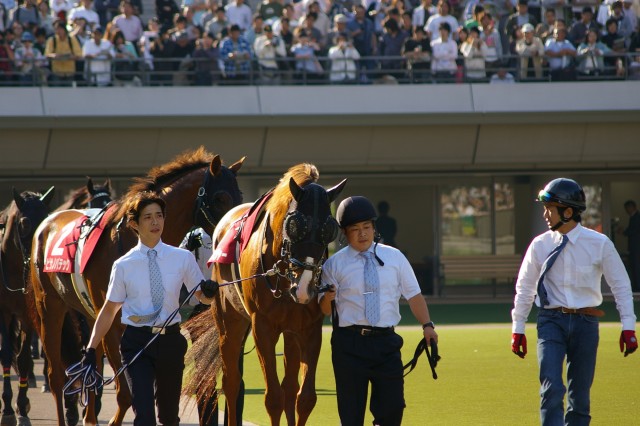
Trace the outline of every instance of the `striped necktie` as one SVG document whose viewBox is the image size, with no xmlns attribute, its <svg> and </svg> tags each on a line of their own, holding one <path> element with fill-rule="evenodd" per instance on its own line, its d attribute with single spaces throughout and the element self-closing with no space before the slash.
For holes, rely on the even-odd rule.
<svg viewBox="0 0 640 426">
<path fill-rule="evenodd" d="M 365 316 L 370 325 L 374 326 L 378 323 L 380 318 L 379 297 L 379 279 L 378 274 L 374 260 L 374 254 L 368 251 L 360 253 L 365 259 L 364 273 L 365 289 Z"/>
<path fill-rule="evenodd" d="M 546 289 L 544 285 L 544 278 L 546 274 L 553 265 L 557 259 L 557 258 L 568 242 L 568 238 L 566 234 L 563 234 L 561 243 L 552 250 L 543 264 L 538 282 L 538 287 L 537 292 L 541 302 L 542 306 L 549 305 L 548 296 Z"/>
</svg>

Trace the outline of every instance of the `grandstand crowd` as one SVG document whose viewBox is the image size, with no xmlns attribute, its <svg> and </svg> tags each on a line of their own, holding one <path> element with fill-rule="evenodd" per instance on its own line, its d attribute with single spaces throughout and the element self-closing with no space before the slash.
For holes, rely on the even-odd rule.
<svg viewBox="0 0 640 426">
<path fill-rule="evenodd" d="M 635 79 L 640 77 L 640 36 L 638 30 L 639 0 L 440 0 L 436 5 L 430 0 L 209 0 L 155 0 L 155 13 L 143 13 L 143 0 L 82 0 L 75 5 L 72 0 L 0 0 L 0 85 L 101 86 L 128 85 L 307 84 L 330 83 L 441 83 L 470 81 L 500 83 L 523 81 L 567 81 L 579 79 Z"/>
</svg>

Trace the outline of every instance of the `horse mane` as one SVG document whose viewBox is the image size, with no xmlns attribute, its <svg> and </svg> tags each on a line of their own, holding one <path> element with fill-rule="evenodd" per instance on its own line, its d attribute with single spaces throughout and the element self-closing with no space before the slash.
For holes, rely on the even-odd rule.
<svg viewBox="0 0 640 426">
<path fill-rule="evenodd" d="M 117 210 L 108 220 L 107 226 L 111 226 L 118 223 L 126 214 L 128 207 L 127 201 L 134 197 L 138 193 L 146 191 L 157 192 L 186 174 L 210 164 L 214 156 L 202 146 L 195 150 L 189 150 L 184 152 L 176 157 L 169 163 L 152 168 L 145 177 L 138 178 L 134 178 L 134 183 L 129 187 L 128 191 L 117 203 Z"/>
<path fill-rule="evenodd" d="M 308 163 L 302 163 L 290 167 L 280 180 L 277 186 L 274 188 L 272 197 L 270 198 L 265 207 L 271 214 L 271 226 L 273 233 L 279 240 L 283 230 L 284 219 L 287 213 L 293 197 L 289 188 L 289 182 L 291 178 L 301 187 L 317 182 L 319 178 L 319 172 L 315 165 Z M 280 248 L 273 245 L 274 256 L 278 256 Z"/>
</svg>

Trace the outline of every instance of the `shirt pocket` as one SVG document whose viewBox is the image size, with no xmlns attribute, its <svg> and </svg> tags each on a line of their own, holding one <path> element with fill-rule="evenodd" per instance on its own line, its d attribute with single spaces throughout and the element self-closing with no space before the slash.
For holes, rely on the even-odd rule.
<svg viewBox="0 0 640 426">
<path fill-rule="evenodd" d="M 594 282 L 596 282 L 595 278 L 598 273 L 597 268 L 593 265 L 587 265 L 583 266 L 576 266 L 576 287 L 592 287 Z"/>
</svg>

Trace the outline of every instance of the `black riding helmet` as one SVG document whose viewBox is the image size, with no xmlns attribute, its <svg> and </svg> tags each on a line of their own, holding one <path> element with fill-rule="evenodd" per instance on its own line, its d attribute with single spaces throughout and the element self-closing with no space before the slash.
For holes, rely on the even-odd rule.
<svg viewBox="0 0 640 426">
<path fill-rule="evenodd" d="M 581 186 L 575 180 L 564 178 L 558 178 L 549 182 L 539 193 L 536 201 L 547 203 L 556 203 L 560 205 L 558 208 L 561 218 L 561 222 L 552 227 L 551 230 L 556 230 L 564 223 L 574 220 L 580 223 L 580 213 L 586 209 L 586 199 L 585 194 Z M 574 210 L 571 218 L 565 218 L 563 213 L 565 209 L 570 207 Z"/>
<path fill-rule="evenodd" d="M 336 218 L 341 228 L 345 228 L 350 225 L 369 220 L 375 221 L 377 217 L 376 211 L 372 203 L 365 196 L 352 196 L 343 200 L 338 207 L 336 213 Z"/>
</svg>

